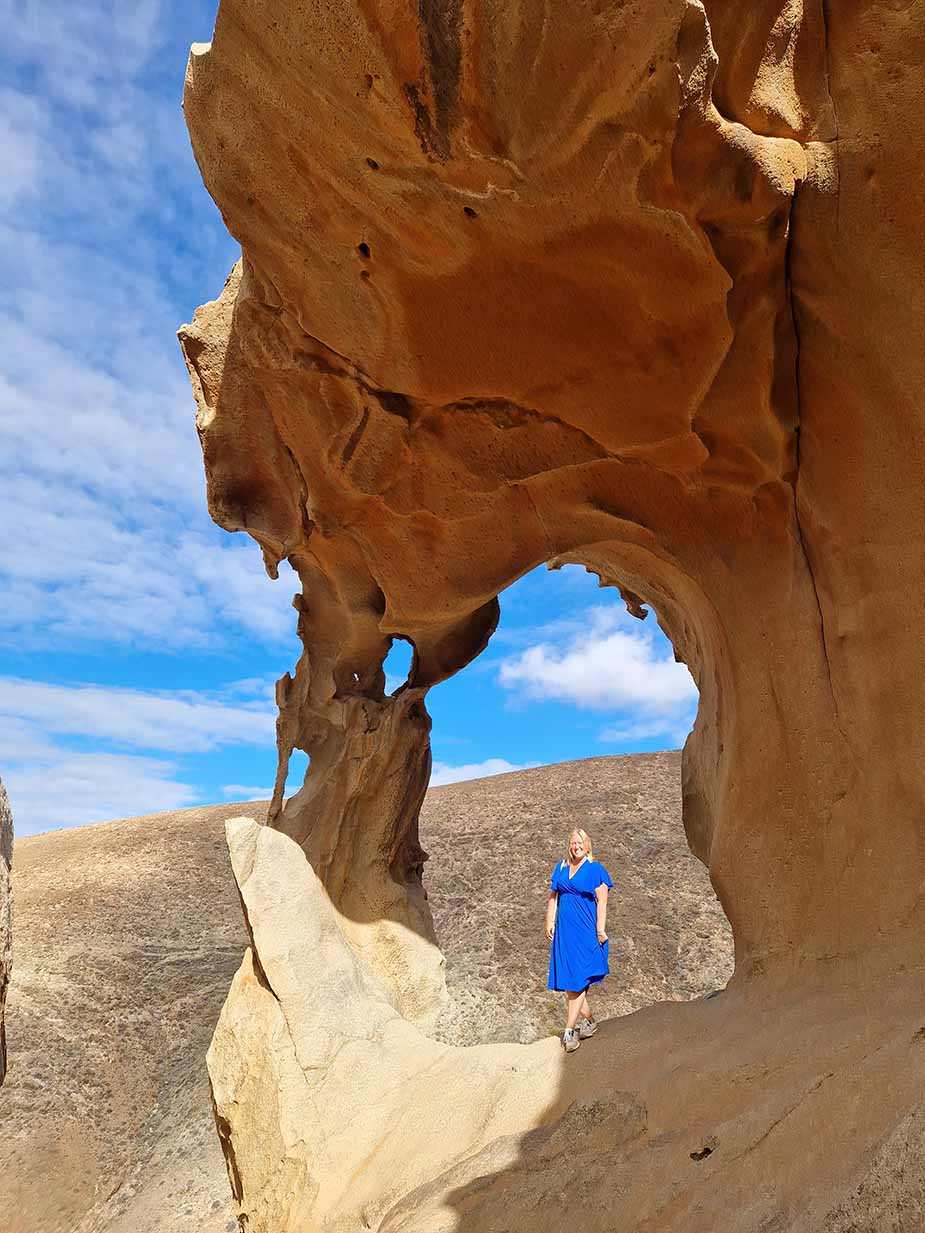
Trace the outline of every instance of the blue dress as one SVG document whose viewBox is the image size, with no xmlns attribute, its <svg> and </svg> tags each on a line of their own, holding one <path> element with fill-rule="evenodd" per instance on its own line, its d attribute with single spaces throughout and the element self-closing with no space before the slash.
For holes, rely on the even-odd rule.
<svg viewBox="0 0 925 1233">
<path fill-rule="evenodd" d="M 591 984 L 600 982 L 609 972 L 609 942 L 599 943 L 597 937 L 596 912 L 597 904 L 595 892 L 599 885 L 612 886 L 612 881 L 605 867 L 599 861 L 586 859 L 570 880 L 568 861 L 557 864 L 550 880 L 550 889 L 557 893 L 558 903 L 550 955 L 548 986 L 552 990 L 581 992 Z"/>
</svg>

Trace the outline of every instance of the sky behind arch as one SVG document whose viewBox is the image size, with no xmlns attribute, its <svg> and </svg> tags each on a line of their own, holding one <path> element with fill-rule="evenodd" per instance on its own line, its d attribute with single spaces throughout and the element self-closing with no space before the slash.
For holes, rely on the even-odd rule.
<svg viewBox="0 0 925 1233">
<path fill-rule="evenodd" d="M 202 0 L 138 0 L 132 5 L 0 0 L 3 29 L 0 134 L 7 164 L 0 185 L 0 249 L 8 275 L 0 294 L 0 320 L 6 345 L 0 387 L 0 446 L 6 465 L 0 500 L 0 770 L 9 791 L 18 834 L 268 793 L 275 772 L 273 683 L 298 657 L 291 600 L 296 578 L 284 567 L 276 584 L 267 579 L 255 544 L 215 528 L 207 516 L 193 402 L 174 331 L 202 301 L 216 296 L 238 252 L 199 180 L 179 104 L 189 44 L 209 39 L 216 5 Z M 500 630 L 481 659 L 428 696 L 434 723 L 434 783 L 579 757 L 678 746 L 692 723 L 697 692 L 652 618 L 641 624 L 581 569 L 533 572 L 503 595 Z M 407 668 L 407 649 L 397 645 L 387 665 L 396 685 Z M 302 758 L 289 779 L 294 788 L 305 766 Z"/>
</svg>

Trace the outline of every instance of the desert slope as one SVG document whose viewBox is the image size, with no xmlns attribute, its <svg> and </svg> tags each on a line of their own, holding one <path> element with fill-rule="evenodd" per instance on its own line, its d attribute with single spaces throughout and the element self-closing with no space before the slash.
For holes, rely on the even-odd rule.
<svg viewBox="0 0 925 1233">
<path fill-rule="evenodd" d="M 11 1233 L 176 1233 L 192 1229 L 218 1233 L 236 1228 L 211 1114 L 204 1056 L 218 1013 L 247 941 L 223 837 L 224 819 L 241 813 L 263 818 L 267 803 L 212 806 L 61 831 L 20 840 L 15 851 L 16 952 L 8 1016 L 10 1071 L 0 1099 L 0 1203 Z M 546 944 L 541 929 L 546 879 L 571 825 L 585 825 L 616 881 L 610 923 L 614 973 L 597 1001 L 600 1015 L 622 1014 L 657 999 L 696 997 L 723 984 L 731 971 L 731 937 L 704 870 L 687 851 L 680 821 L 679 754 L 663 753 L 572 762 L 432 790 L 420 820 L 424 846 L 430 854 L 424 878 L 446 959 L 451 1003 L 437 1030 L 448 1040 L 529 1040 L 559 1027 L 559 1003 L 545 989 Z"/>
<path fill-rule="evenodd" d="M 702 866 L 689 852 L 683 834 L 679 793 L 680 755 L 676 751 L 569 762 L 438 789 L 428 794 L 422 817 L 422 840 L 432 859 L 425 865 L 425 883 L 447 964 L 447 981 L 453 1000 L 439 1032 L 459 1044 L 483 1040 L 530 1040 L 561 1027 L 561 997 L 545 990 L 548 949 L 542 922 L 551 865 L 563 856 L 569 830 L 581 825 L 593 836 L 595 852 L 615 878 L 608 921 L 612 974 L 593 999 L 601 1017 L 624 1014 L 656 1001 L 692 998 L 724 985 L 731 974 L 731 933 Z"/>
</svg>

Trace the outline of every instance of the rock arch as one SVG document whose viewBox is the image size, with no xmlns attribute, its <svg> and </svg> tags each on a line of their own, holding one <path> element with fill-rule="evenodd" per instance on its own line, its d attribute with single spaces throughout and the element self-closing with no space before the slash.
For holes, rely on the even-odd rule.
<svg viewBox="0 0 925 1233">
<path fill-rule="evenodd" d="M 416 821 L 430 766 L 425 693 L 483 650 L 497 622 L 497 593 L 541 560 L 580 562 L 622 588 L 631 605 L 654 600 L 701 691 L 700 717 L 684 754 L 685 825 L 694 852 L 706 862 L 736 935 L 736 989 L 791 988 L 839 968 L 906 964 L 921 915 L 923 777 L 913 738 L 919 704 L 910 680 L 925 656 L 919 641 L 884 614 L 899 585 L 911 605 L 925 587 L 920 551 L 920 362 L 921 300 L 908 275 L 923 213 L 887 238 L 872 223 L 898 197 L 900 156 L 922 167 L 921 135 L 900 85 L 921 79 L 903 7 L 827 12 L 821 3 L 698 3 L 538 6 L 521 0 L 409 5 L 361 0 L 331 9 L 276 0 L 221 0 L 213 43 L 192 48 L 184 105 L 201 174 L 244 252 L 223 293 L 180 332 L 197 398 L 212 517 L 260 542 L 270 573 L 285 555 L 303 583 L 297 606 L 303 658 L 278 687 L 281 762 L 272 825 L 303 846 L 352 946 L 403 1018 L 427 1024 L 443 980 L 420 882 Z M 409 686 L 386 698 L 382 665 L 393 635 L 416 647 Z M 281 808 L 287 755 L 298 746 L 312 758 L 304 789 Z M 904 65 L 897 77 L 879 76 L 865 52 L 875 38 Z"/>
</svg>

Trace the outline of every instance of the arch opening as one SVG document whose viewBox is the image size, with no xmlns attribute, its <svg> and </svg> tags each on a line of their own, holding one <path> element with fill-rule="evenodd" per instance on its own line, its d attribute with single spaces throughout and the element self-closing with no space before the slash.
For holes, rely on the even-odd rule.
<svg viewBox="0 0 925 1233">
<path fill-rule="evenodd" d="M 401 689 L 409 684 L 413 665 L 414 647 L 412 642 L 408 639 L 397 636 L 391 640 L 391 644 L 382 666 L 385 677 L 385 691 L 387 695 L 393 696 Z"/>
<path fill-rule="evenodd" d="M 545 989 L 548 946 L 542 928 L 549 874 L 574 825 L 586 828 L 615 881 L 608 914 L 612 975 L 593 991 L 599 1018 L 629 1013 L 654 1002 L 688 1000 L 722 989 L 732 974 L 732 933 L 704 868 L 687 847 L 681 823 L 681 751 L 697 706 L 697 691 L 661 625 L 639 596 L 600 578 L 591 567 L 575 561 L 532 570 L 500 594 L 499 624 L 483 656 L 430 692 L 428 703 L 433 719 L 434 776 L 421 812 L 421 840 L 430 857 L 423 875 L 439 946 L 446 960 L 447 1000 L 432 1034 L 453 1044 L 531 1040 L 561 1031 L 562 997 Z"/>
</svg>

